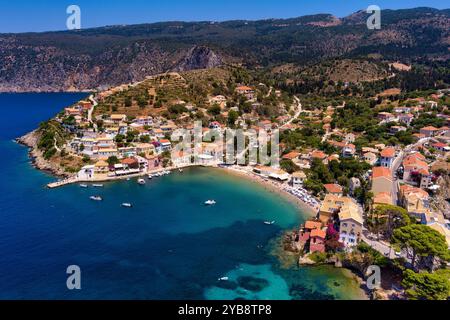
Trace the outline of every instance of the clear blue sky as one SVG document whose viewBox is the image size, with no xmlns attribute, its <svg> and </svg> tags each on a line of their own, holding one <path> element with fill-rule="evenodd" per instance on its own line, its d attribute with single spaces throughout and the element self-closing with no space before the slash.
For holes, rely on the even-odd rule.
<svg viewBox="0 0 450 320">
<path fill-rule="evenodd" d="M 0 33 L 57 30 L 65 30 L 67 16 L 66 9 L 68 5 L 73 4 L 80 6 L 82 14 L 82 28 L 120 24 L 131 24 L 151 22 L 180 20 L 187 21 L 199 21 L 203 20 L 220 21 L 238 19 L 245 19 L 252 20 L 268 18 L 286 18 L 318 13 L 331 13 L 337 16 L 342 17 L 360 9 L 366 8 L 371 4 L 379 5 L 383 9 L 411 8 L 421 6 L 433 7 L 438 9 L 449 8 L 449 0 L 369 0 L 228 0 L 70 0 L 1 0 L 0 11 Z"/>
</svg>

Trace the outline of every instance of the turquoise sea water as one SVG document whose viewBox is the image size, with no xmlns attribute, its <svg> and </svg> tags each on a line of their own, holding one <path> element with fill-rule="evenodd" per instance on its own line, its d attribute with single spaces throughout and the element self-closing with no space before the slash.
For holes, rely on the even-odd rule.
<svg viewBox="0 0 450 320">
<path fill-rule="evenodd" d="M 144 186 L 139 186 L 135 180 L 107 183 L 103 189 L 82 189 L 77 184 L 50 191 L 43 187 L 54 178 L 33 168 L 28 161 L 27 149 L 14 143 L 12 139 L 34 129 L 40 121 L 47 119 L 64 107 L 82 98 L 84 94 L 0 94 L 0 107 L 2 112 L 0 136 L 0 220 L 0 299 L 279 299 L 345 299 L 363 297 L 355 282 L 338 270 L 325 268 L 282 269 L 270 252 L 270 242 L 285 229 L 298 225 L 305 217 L 294 205 L 254 183 L 211 169 L 192 169 L 150 181 Z M 80 265 L 82 290 L 70 292 L 66 287 L 66 268 L 70 265 Z M 102 203 L 91 202 L 88 197 L 99 194 L 105 199 Z M 217 206 L 205 207 L 203 201 L 215 198 Z M 119 206 L 123 202 L 131 202 L 134 208 L 126 209 Z M 276 225 L 268 226 L 262 223 L 266 220 L 276 220 Z M 224 276 L 229 277 L 229 281 L 217 281 Z"/>
</svg>

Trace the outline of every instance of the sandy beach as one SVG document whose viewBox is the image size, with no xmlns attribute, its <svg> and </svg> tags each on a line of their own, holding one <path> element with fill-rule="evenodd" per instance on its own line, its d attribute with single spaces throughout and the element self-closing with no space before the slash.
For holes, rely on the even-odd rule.
<svg viewBox="0 0 450 320">
<path fill-rule="evenodd" d="M 266 190 L 270 192 L 278 194 L 297 206 L 302 212 L 306 213 L 308 217 L 315 217 L 318 211 L 316 210 L 293 195 L 287 192 L 283 189 L 281 184 L 276 182 L 272 180 L 266 180 L 259 176 L 253 173 L 246 171 L 242 169 L 238 169 L 231 167 L 225 168 L 217 167 L 222 171 L 235 176 L 247 179 L 259 184 Z"/>
</svg>

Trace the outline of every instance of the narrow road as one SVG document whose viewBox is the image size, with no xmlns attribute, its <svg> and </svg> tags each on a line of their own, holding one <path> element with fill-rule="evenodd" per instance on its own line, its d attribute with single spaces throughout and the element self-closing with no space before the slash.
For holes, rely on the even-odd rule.
<svg viewBox="0 0 450 320">
<path fill-rule="evenodd" d="M 97 131 L 97 124 L 92 121 L 92 115 L 95 108 L 98 104 L 98 103 L 94 98 L 92 94 L 89 98 L 89 99 L 92 103 L 92 107 L 88 110 L 88 122 L 93 124 L 95 130 Z"/>
<path fill-rule="evenodd" d="M 297 111 L 295 115 L 287 122 L 278 129 L 281 129 L 289 125 L 300 116 L 300 115 L 303 111 L 301 102 L 299 98 L 295 96 L 294 97 L 295 101 L 296 99 L 297 107 Z"/>
</svg>

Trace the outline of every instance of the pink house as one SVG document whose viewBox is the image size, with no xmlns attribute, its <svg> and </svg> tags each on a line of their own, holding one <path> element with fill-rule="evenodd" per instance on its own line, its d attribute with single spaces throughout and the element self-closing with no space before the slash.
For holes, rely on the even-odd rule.
<svg viewBox="0 0 450 320">
<path fill-rule="evenodd" d="M 310 251 L 311 253 L 318 252 L 324 253 L 326 249 L 325 250 L 325 246 L 326 232 L 320 229 L 315 229 L 311 231 L 310 238 Z"/>
</svg>

